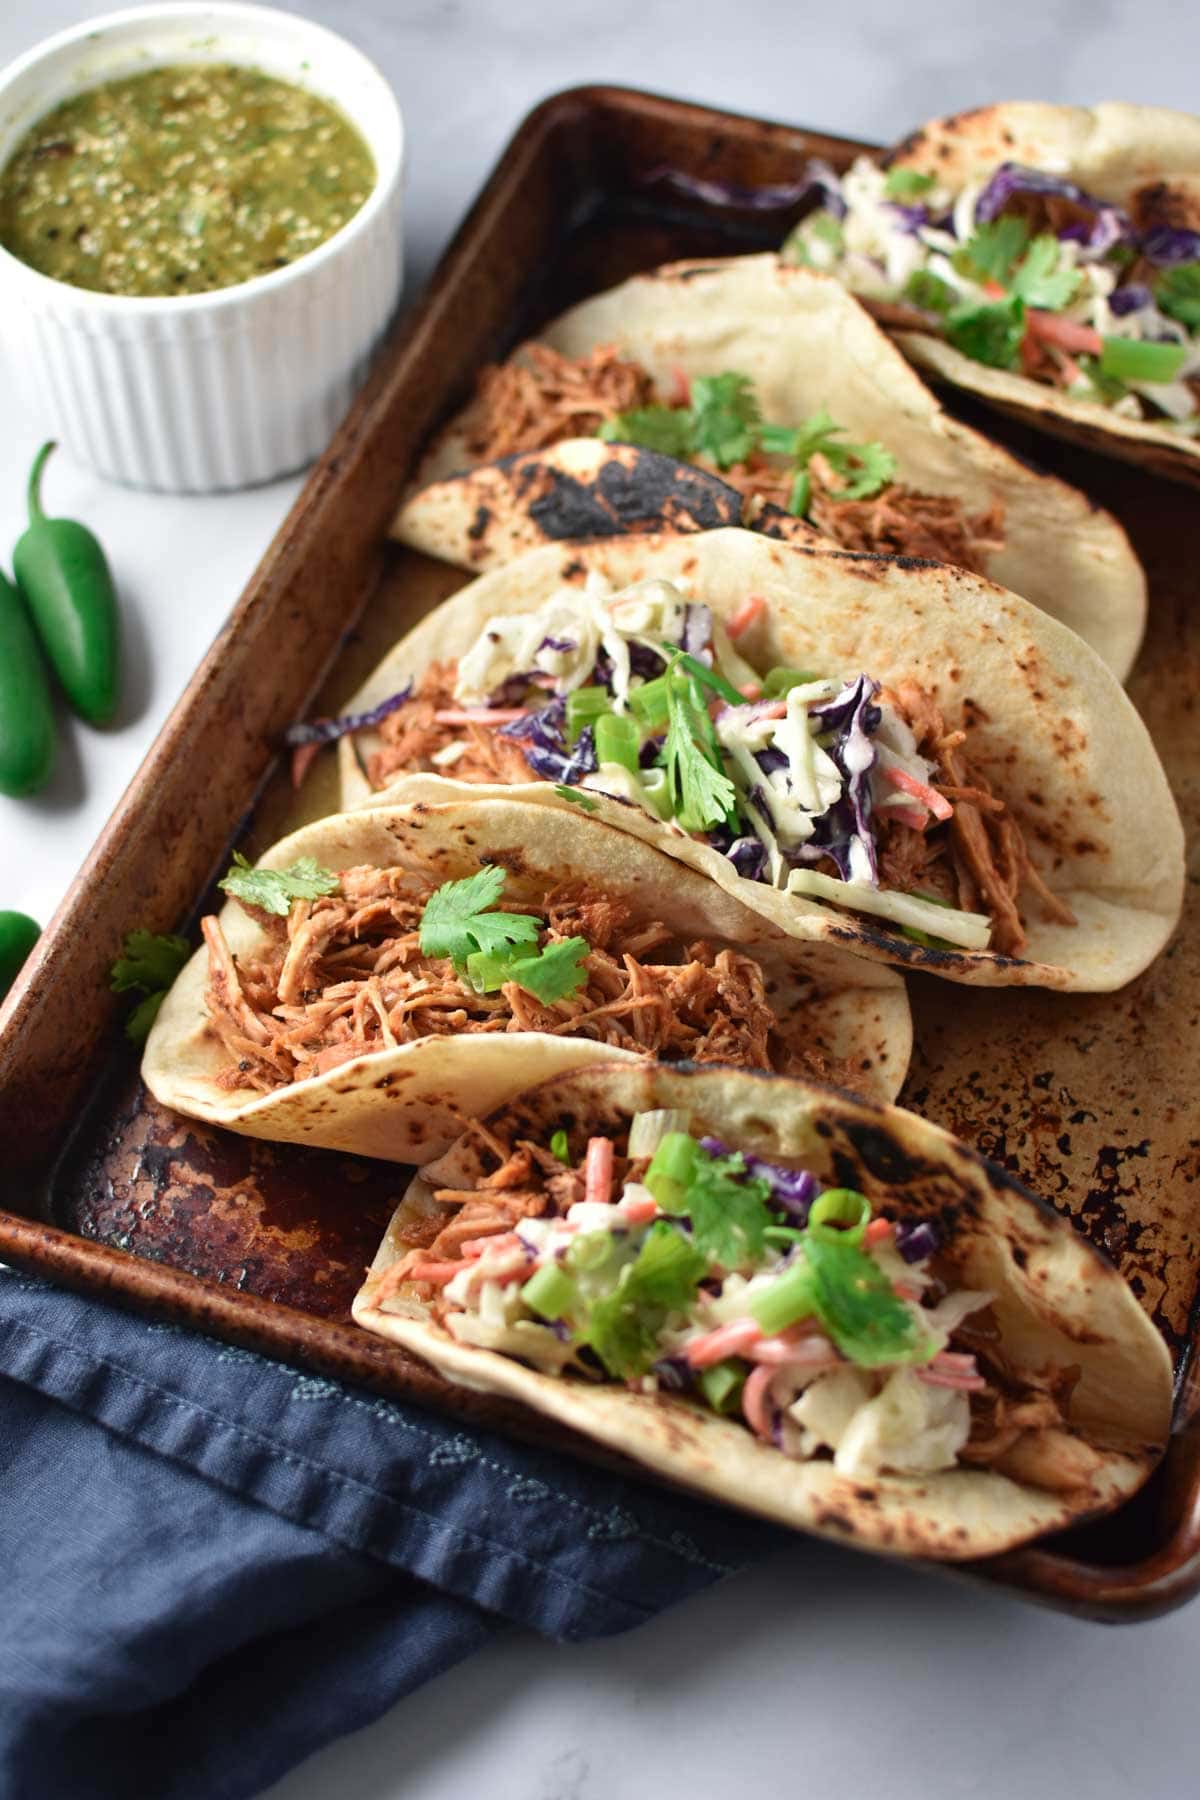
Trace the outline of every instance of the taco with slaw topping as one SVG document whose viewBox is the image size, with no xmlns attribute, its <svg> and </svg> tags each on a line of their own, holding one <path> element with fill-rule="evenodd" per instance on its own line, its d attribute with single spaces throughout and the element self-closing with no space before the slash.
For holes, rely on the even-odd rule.
<svg viewBox="0 0 1200 1800">
<path fill-rule="evenodd" d="M 819 203 L 786 240 L 783 258 L 833 275 L 878 312 L 907 356 L 925 371 L 1049 430 L 1182 481 L 1200 483 L 1200 118 L 1159 108 L 1108 103 L 1089 108 L 1010 102 L 937 120 L 912 134 L 879 163 L 861 157 L 841 178 L 823 164 L 810 166 Z"/>
<path fill-rule="evenodd" d="M 1147 1476 L 1170 1430 L 1172 1372 L 1165 1345 L 1115 1270 L 1065 1222 L 973 1151 L 914 1115 L 794 1081 L 733 1071 L 614 1066 L 576 1070 L 533 1089 L 472 1128 L 421 1173 L 400 1205 L 352 1311 L 358 1323 L 424 1358 L 452 1383 L 516 1399 L 676 1482 L 791 1525 L 894 1554 L 960 1559 L 988 1555 L 1121 1503 Z"/>
<path fill-rule="evenodd" d="M 256 868 L 237 862 L 223 883 L 230 898 L 220 914 L 203 919 L 204 943 L 169 992 L 147 1042 L 142 1075 L 155 1098 L 176 1110 L 252 1136 L 317 1145 L 396 1160 L 420 1160 L 458 1134 L 465 1116 L 488 1110 L 530 1083 L 585 1062 L 662 1058 L 807 1074 L 890 1099 L 905 1078 L 912 1028 L 902 981 L 839 949 L 792 939 L 704 877 L 575 810 L 566 818 L 517 799 L 468 799 L 361 811 L 311 824 L 274 847 Z"/>
<path fill-rule="evenodd" d="M 478 571 L 550 537 L 586 539 L 630 531 L 736 524 L 796 537 L 798 524 L 850 551 L 934 559 L 987 575 L 1080 632 L 1124 680 L 1140 645 L 1146 606 L 1145 577 L 1123 530 L 1112 516 L 1054 476 L 1039 473 L 950 416 L 874 322 L 834 280 L 764 254 L 713 262 L 679 262 L 634 278 L 573 308 L 504 364 L 484 371 L 474 401 L 434 442 L 394 523 L 394 534 L 419 548 Z M 745 501 L 744 517 L 723 517 L 712 498 L 702 514 L 686 487 L 702 470 L 739 489 Z M 672 479 L 659 453 L 701 466 Z"/>
<path fill-rule="evenodd" d="M 853 947 L 861 954 L 970 982 L 1103 990 L 1130 980 L 1163 946 L 1180 912 L 1183 872 L 1182 832 L 1167 783 L 1144 726 L 1111 673 L 1075 635 L 1027 603 L 961 571 L 846 558 L 733 530 L 533 551 L 465 588 L 424 619 L 379 666 L 339 724 L 343 806 L 390 798 L 511 789 L 563 812 L 582 807 L 700 869 L 787 930 Z"/>
</svg>

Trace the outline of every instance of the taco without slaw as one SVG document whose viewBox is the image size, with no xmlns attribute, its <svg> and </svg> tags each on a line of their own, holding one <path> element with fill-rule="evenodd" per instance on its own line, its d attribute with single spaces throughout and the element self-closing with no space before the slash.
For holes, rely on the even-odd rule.
<svg viewBox="0 0 1200 1800">
<path fill-rule="evenodd" d="M 567 817 L 509 798 L 465 801 L 361 811 L 308 826 L 274 847 L 256 868 L 236 866 L 225 880 L 231 898 L 218 916 L 203 920 L 205 942 L 169 992 L 147 1042 L 142 1075 L 154 1096 L 176 1110 L 252 1136 L 317 1145 L 398 1160 L 419 1160 L 455 1136 L 464 1121 L 550 1074 L 600 1059 L 685 1058 L 828 1078 L 876 1096 L 892 1097 L 905 1076 L 912 1028 L 902 981 L 839 949 L 792 939 L 700 875 L 576 812 Z"/>
<path fill-rule="evenodd" d="M 574 1071 L 531 1090 L 472 1129 L 419 1176 L 399 1208 L 353 1309 L 357 1322 L 420 1355 L 453 1383 L 513 1398 L 679 1483 L 797 1527 L 890 1553 L 957 1559 L 989 1555 L 1117 1504 L 1142 1483 L 1168 1436 L 1172 1375 L 1165 1345 L 1106 1259 L 1003 1172 L 917 1116 L 793 1081 L 732 1071 L 610 1066 Z"/>
<path fill-rule="evenodd" d="M 1104 990 L 1132 979 L 1163 947 L 1180 913 L 1183 875 L 1182 832 L 1169 788 L 1145 727 L 1108 669 L 1074 634 L 1027 603 L 965 572 L 815 551 L 735 530 L 533 551 L 467 586 L 422 621 L 387 657 L 353 701 L 341 745 L 343 805 L 407 796 L 510 789 L 562 811 L 581 805 L 710 875 L 787 930 L 967 982 Z"/>
<path fill-rule="evenodd" d="M 1049 430 L 1187 482 L 1200 482 L 1200 118 L 1159 108 L 1109 103 L 1091 109 L 1011 102 L 935 120 L 906 139 L 879 164 L 863 157 L 841 178 L 822 164 L 811 168 L 820 203 L 788 238 L 783 257 L 832 274 L 880 312 L 905 354 L 925 370 Z"/>
<path fill-rule="evenodd" d="M 628 447 L 602 455 L 595 434 L 697 462 L 743 492 L 746 515 L 707 521 L 771 529 L 799 519 L 847 550 L 932 559 L 974 570 L 1018 593 L 1080 632 L 1124 680 L 1140 645 L 1146 605 L 1145 577 L 1124 532 L 1114 518 L 1056 477 L 1038 473 L 948 414 L 871 318 L 832 279 L 759 255 L 712 263 L 677 263 L 635 278 L 572 309 L 505 364 L 485 371 L 473 403 L 434 443 L 395 522 L 394 534 L 428 552 L 479 571 L 546 537 L 584 539 L 671 521 L 694 529 L 698 509 L 651 457 L 630 464 Z"/>
</svg>

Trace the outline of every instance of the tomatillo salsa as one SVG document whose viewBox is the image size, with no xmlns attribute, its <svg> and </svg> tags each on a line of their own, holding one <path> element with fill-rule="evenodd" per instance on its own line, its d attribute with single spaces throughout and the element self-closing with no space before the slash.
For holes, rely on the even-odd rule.
<svg viewBox="0 0 1200 1800">
<path fill-rule="evenodd" d="M 74 286 L 124 296 L 170 296 L 222 289 L 284 267 L 320 245 L 350 220 L 368 198 L 377 176 L 371 153 L 357 129 L 329 101 L 246 66 L 201 64 L 164 67 L 110 81 L 59 104 L 22 138 L 0 175 L 0 244 L 32 268 Z"/>
</svg>

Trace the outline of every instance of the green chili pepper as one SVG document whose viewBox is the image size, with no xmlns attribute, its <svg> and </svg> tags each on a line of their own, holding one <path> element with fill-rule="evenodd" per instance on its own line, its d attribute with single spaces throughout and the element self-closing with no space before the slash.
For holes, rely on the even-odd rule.
<svg viewBox="0 0 1200 1800">
<path fill-rule="evenodd" d="M 7 994 L 40 935 L 40 929 L 34 920 L 25 914 L 14 911 L 0 911 L 0 1000 Z"/>
<path fill-rule="evenodd" d="M 56 728 L 46 668 L 28 612 L 19 591 L 0 573 L 0 792 L 19 798 L 40 790 L 49 778 L 55 760 Z"/>
<path fill-rule="evenodd" d="M 13 557 L 14 572 L 48 656 L 73 709 L 89 722 L 100 726 L 112 718 L 118 701 L 118 623 L 115 590 L 103 550 L 94 535 L 82 524 L 66 519 L 47 519 L 41 510 L 40 483 L 44 463 L 56 445 L 50 441 L 38 453 L 30 475 L 28 495 L 30 525 L 17 544 Z"/>
</svg>

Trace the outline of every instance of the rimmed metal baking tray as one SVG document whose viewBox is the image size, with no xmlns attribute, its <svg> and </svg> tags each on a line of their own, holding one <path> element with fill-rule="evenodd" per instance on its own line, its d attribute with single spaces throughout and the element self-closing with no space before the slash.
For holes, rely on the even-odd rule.
<svg viewBox="0 0 1200 1800">
<path fill-rule="evenodd" d="M 632 91 L 593 86 L 548 99 L 522 124 L 442 260 L 423 300 L 394 330 L 370 378 L 113 815 L 0 1016 L 0 1258 L 349 1380 L 448 1409 L 592 1457 L 592 1447 L 515 1406 L 450 1389 L 421 1364 L 348 1324 L 348 1303 L 408 1173 L 396 1166 L 236 1138 L 166 1114 L 143 1094 L 108 985 L 109 965 L 129 928 L 175 929 L 194 916 L 233 842 L 266 844 L 295 816 L 277 745 L 291 720 L 341 703 L 398 633 L 466 577 L 386 542 L 386 527 L 427 431 L 466 395 L 476 371 L 565 304 L 664 260 L 775 247 L 793 214 L 684 197 L 663 171 L 677 170 L 745 192 L 793 180 L 810 154 L 844 167 L 864 145 Z M 1153 1615 L 1183 1601 L 1200 1585 L 1200 1396 L 1190 1377 L 1200 1295 L 1200 1232 L 1193 1220 L 1200 1155 L 1200 1062 L 1194 1045 L 1200 985 L 1194 875 L 1183 926 L 1171 949 L 1137 982 L 1113 997 L 962 989 L 918 977 L 912 984 L 918 1048 L 903 1100 L 984 1148 L 1109 1252 L 1168 1338 L 1178 1371 L 1177 1430 L 1163 1466 L 1143 1494 L 1113 1517 L 968 1570 L 1044 1603 L 1113 1621 Z M 973 416 L 1018 451 L 1082 487 L 1124 521 L 1151 574 L 1151 625 L 1130 689 L 1154 735 L 1190 826 L 1200 808 L 1200 613 L 1192 606 L 1192 494 L 1008 422 Z M 331 757 L 303 790 L 308 813 L 333 805 Z"/>
</svg>

